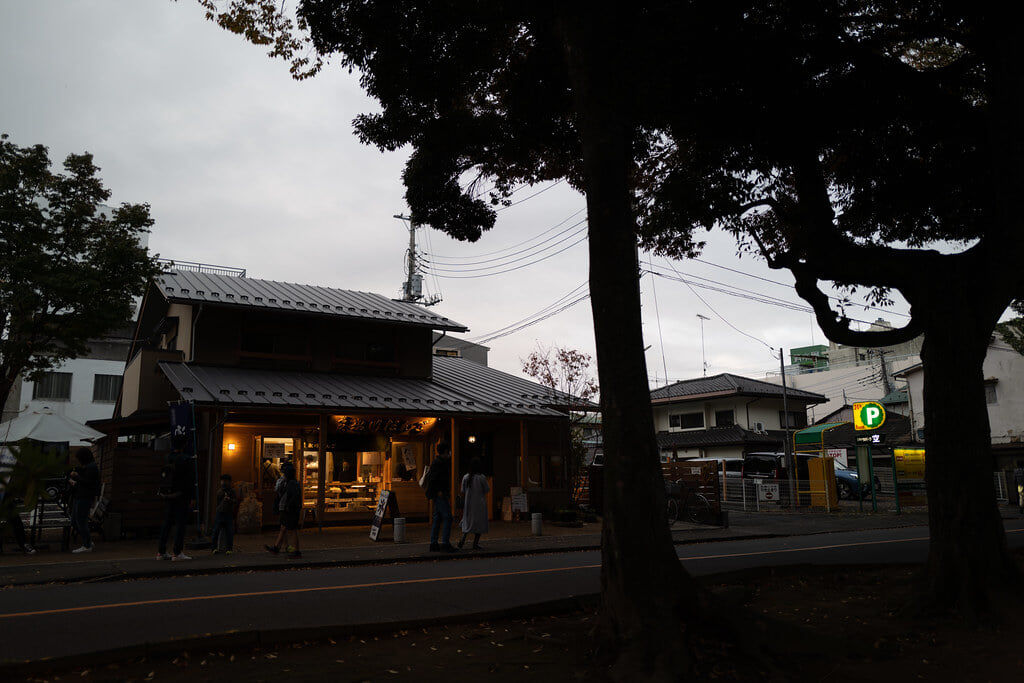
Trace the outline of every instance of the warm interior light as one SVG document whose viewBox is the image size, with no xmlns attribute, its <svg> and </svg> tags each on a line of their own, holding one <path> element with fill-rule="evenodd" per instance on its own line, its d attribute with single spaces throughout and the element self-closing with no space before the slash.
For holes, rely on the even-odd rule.
<svg viewBox="0 0 1024 683">
<path fill-rule="evenodd" d="M 227 444 L 227 450 L 230 451 L 234 451 L 236 448 L 236 444 L 232 442 Z"/>
<path fill-rule="evenodd" d="M 467 437 L 468 443 L 473 444 L 477 441 L 475 435 L 471 435 Z"/>
</svg>

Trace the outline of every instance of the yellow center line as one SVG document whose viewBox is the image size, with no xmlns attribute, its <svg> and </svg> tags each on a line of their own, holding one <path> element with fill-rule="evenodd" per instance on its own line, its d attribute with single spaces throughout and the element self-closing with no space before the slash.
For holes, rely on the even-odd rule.
<svg viewBox="0 0 1024 683">
<path fill-rule="evenodd" d="M 0 614 L 0 619 L 61 614 L 116 608 L 192 602 L 202 600 L 256 597 L 357 589 L 458 581 L 584 570 L 601 568 L 601 563 L 566 567 L 486 573 L 446 577 L 421 578 L 342 585 L 283 589 L 167 598 L 32 611 Z M 722 559 L 792 553 L 910 542 L 928 541 L 928 536 L 905 539 L 895 539 L 812 546 L 807 547 L 706 555 L 680 558 L 681 562 L 701 560 Z M 1011 529 L 1005 533 L 1018 533 L 1024 529 Z"/>
<path fill-rule="evenodd" d="M 600 564 L 593 564 L 569 567 L 514 571 L 446 577 L 423 578 L 340 585 L 245 592 L 177 597 L 61 608 L 4 614 L 0 614 L 0 619 L 61 614 L 116 608 L 192 602 L 201 600 L 255 597 L 356 589 L 428 583 L 441 582 L 461 581 L 469 579 L 494 578 L 532 574 L 573 571 L 584 569 L 600 568 Z"/>
</svg>

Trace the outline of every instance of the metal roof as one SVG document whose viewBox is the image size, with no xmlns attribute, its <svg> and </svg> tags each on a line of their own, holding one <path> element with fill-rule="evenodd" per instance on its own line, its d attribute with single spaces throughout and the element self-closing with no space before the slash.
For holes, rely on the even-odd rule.
<svg viewBox="0 0 1024 683">
<path fill-rule="evenodd" d="M 340 411 L 383 412 L 395 411 L 440 414 L 471 414 L 515 416 L 563 417 L 565 413 L 537 401 L 521 398 L 514 402 L 499 381 L 487 386 L 477 385 L 480 375 L 476 371 L 477 364 L 461 359 L 435 357 L 435 370 L 439 364 L 446 366 L 443 378 L 425 379 L 360 376 L 307 372 L 214 367 L 165 361 L 157 365 L 184 399 L 225 408 L 270 407 Z M 489 368 L 491 377 L 506 374 Z"/>
<path fill-rule="evenodd" d="M 230 306 L 255 308 L 391 322 L 423 326 L 438 330 L 467 331 L 467 327 L 419 305 L 393 300 L 379 294 L 210 273 L 173 270 L 162 274 L 155 279 L 155 285 L 167 300 L 173 302 L 199 302 Z"/>
<path fill-rule="evenodd" d="M 663 403 L 678 401 L 703 400 L 734 395 L 745 396 L 755 396 L 782 399 L 784 389 L 781 385 L 731 374 L 724 373 L 714 376 L 681 381 L 651 391 L 652 402 Z M 824 403 L 828 399 L 820 394 L 787 387 L 786 393 L 788 398 L 808 404 Z"/>
<path fill-rule="evenodd" d="M 581 401 L 565 393 L 463 358 L 435 356 L 433 360 L 433 377 L 436 382 L 473 395 L 477 401 L 501 409 L 510 409 L 528 406 L 547 406 L 582 411 L 599 409 L 597 405 L 589 401 Z"/>
</svg>

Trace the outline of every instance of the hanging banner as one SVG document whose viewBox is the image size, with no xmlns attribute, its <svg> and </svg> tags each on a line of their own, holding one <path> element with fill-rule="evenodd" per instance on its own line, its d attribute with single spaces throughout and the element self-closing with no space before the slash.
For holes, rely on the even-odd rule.
<svg viewBox="0 0 1024 683">
<path fill-rule="evenodd" d="M 184 449 L 184 453 L 190 456 L 195 455 L 194 450 L 194 435 L 193 408 L 191 403 L 181 402 L 170 405 L 171 436 L 172 440 L 177 436 L 181 436 L 185 437 L 186 443 Z"/>
</svg>

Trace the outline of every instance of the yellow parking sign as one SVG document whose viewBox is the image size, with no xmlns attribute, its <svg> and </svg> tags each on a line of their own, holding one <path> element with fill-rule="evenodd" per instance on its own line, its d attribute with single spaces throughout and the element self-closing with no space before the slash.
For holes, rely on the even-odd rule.
<svg viewBox="0 0 1024 683">
<path fill-rule="evenodd" d="M 878 402 L 871 401 L 869 402 L 860 402 L 852 404 L 855 430 L 870 430 L 878 428 L 884 424 L 886 416 L 884 407 Z"/>
</svg>

